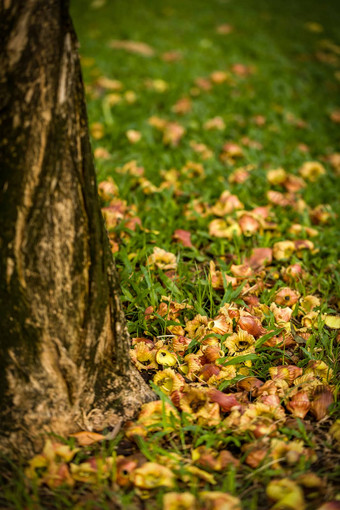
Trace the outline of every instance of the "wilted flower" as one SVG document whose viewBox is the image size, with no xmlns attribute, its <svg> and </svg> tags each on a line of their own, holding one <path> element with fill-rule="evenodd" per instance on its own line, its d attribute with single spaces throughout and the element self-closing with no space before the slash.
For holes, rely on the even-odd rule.
<svg viewBox="0 0 340 510">
<path fill-rule="evenodd" d="M 301 318 L 301 322 L 302 326 L 306 328 L 310 328 L 317 327 L 318 321 L 319 313 L 315 311 L 312 311 L 308 313 Z"/>
<path fill-rule="evenodd" d="M 210 378 L 214 376 L 218 376 L 220 372 L 220 368 L 214 364 L 206 364 L 200 369 L 199 374 L 199 379 L 200 379 L 209 383 Z"/>
<path fill-rule="evenodd" d="M 287 325 L 288 332 L 290 328 L 289 323 L 293 311 L 290 307 L 280 308 L 273 302 L 270 306 L 270 310 L 273 314 L 274 315 L 276 324 L 281 326 L 284 327 Z"/>
<path fill-rule="evenodd" d="M 192 381 L 196 379 L 199 371 L 200 371 L 201 367 L 200 357 L 196 354 L 190 353 L 192 354 L 187 354 L 184 358 L 184 364 L 179 365 L 179 369 L 182 373 L 187 379 Z"/>
<path fill-rule="evenodd" d="M 309 398 L 311 398 L 313 394 L 316 387 L 324 385 L 323 384 L 323 382 L 316 377 L 315 376 L 313 372 L 310 372 L 299 377 L 294 381 L 294 385 L 296 388 L 296 392 L 295 390 L 291 393 L 294 394 L 298 392 L 298 391 L 302 391 L 306 392 Z"/>
<path fill-rule="evenodd" d="M 238 265 L 232 264 L 230 268 L 230 270 L 233 275 L 234 276 L 238 278 L 248 278 L 253 275 L 253 271 L 251 267 L 247 264 L 242 264 Z"/>
<path fill-rule="evenodd" d="M 217 202 L 211 209 L 211 211 L 214 215 L 223 217 L 231 213 L 236 210 L 244 209 L 244 206 L 237 196 L 230 193 L 229 190 L 225 190 L 221 195 Z"/>
<path fill-rule="evenodd" d="M 240 408 L 241 407 L 240 402 L 235 398 L 237 397 L 233 394 L 226 394 L 216 389 L 209 389 L 208 394 L 210 401 L 218 403 L 218 404 L 223 412 L 229 412 L 233 409 L 232 408 L 236 407 Z"/>
<path fill-rule="evenodd" d="M 189 338 L 182 336 L 175 336 L 172 340 L 172 349 L 182 355 L 184 354 L 190 344 L 192 340 Z"/>
<path fill-rule="evenodd" d="M 297 483 L 287 478 L 279 480 L 272 480 L 268 485 L 266 489 L 267 496 L 273 501 L 277 502 L 273 508 L 277 509 L 294 510 L 298 509 L 303 510 L 305 509 L 305 503 L 302 489 L 297 485 Z"/>
<path fill-rule="evenodd" d="M 163 510 L 196 510 L 196 502 L 194 495 L 188 492 L 178 493 L 174 492 L 170 492 L 165 494 L 163 498 Z"/>
<path fill-rule="evenodd" d="M 160 248 L 154 247 L 153 253 L 149 256 L 147 262 L 151 270 L 157 267 L 160 269 L 165 270 L 176 269 L 177 265 L 176 257 L 175 255 Z"/>
<path fill-rule="evenodd" d="M 230 225 L 228 225 L 226 221 L 222 219 L 213 219 L 209 224 L 209 235 L 213 237 L 224 238 L 231 240 L 234 236 L 240 236 L 242 233 L 240 226 L 235 222 Z"/>
<path fill-rule="evenodd" d="M 169 367 L 175 366 L 178 362 L 176 355 L 175 355 L 164 348 L 159 348 L 161 349 L 158 349 L 155 356 L 157 363 L 164 366 Z"/>
<path fill-rule="evenodd" d="M 133 484 L 137 487 L 141 489 L 152 489 L 160 487 L 164 487 L 173 488 L 175 484 L 175 476 L 173 472 L 168 468 L 157 463 L 151 462 L 146 462 L 145 464 L 135 470 L 132 474 L 132 478 Z"/>
<path fill-rule="evenodd" d="M 223 290 L 224 288 L 224 281 L 223 276 L 221 271 L 217 271 L 216 268 L 214 261 L 210 261 L 210 266 L 209 281 L 210 281 L 213 288 L 216 289 Z M 235 277 L 231 277 L 225 274 L 224 273 L 224 277 L 227 285 L 230 284 L 235 288 L 238 284 L 237 280 Z"/>
<path fill-rule="evenodd" d="M 191 233 L 188 231 L 181 229 L 176 229 L 173 235 L 173 239 L 174 239 L 184 246 L 192 248 L 193 246 L 191 240 Z"/>
<path fill-rule="evenodd" d="M 305 373 L 306 375 L 311 374 L 312 374 L 317 378 L 323 382 L 326 383 L 333 378 L 333 369 L 328 366 L 324 361 L 320 360 L 316 360 L 314 361 L 310 361 L 307 366 Z"/>
<path fill-rule="evenodd" d="M 25 470 L 25 474 L 29 479 L 33 479 L 40 485 L 45 484 L 52 489 L 64 484 L 71 486 L 74 486 L 74 479 L 71 477 L 67 463 L 70 461 L 79 450 L 79 448 L 72 449 L 67 445 L 52 441 L 48 439 L 45 443 L 42 453 L 33 457 L 29 462 L 28 466 Z"/>
<path fill-rule="evenodd" d="M 245 463 L 254 469 L 258 467 L 264 460 L 268 455 L 268 450 L 269 452 L 267 442 L 262 438 L 255 442 L 243 444 L 242 450 L 246 453 Z"/>
<path fill-rule="evenodd" d="M 114 461 L 113 457 L 101 458 L 100 457 L 96 458 L 92 457 L 87 462 L 83 462 L 78 465 L 72 463 L 70 466 L 73 479 L 76 481 L 84 482 L 92 484 L 96 484 L 102 481 L 113 477 L 113 473 Z"/>
<path fill-rule="evenodd" d="M 222 381 L 231 380 L 235 378 L 237 374 L 237 370 L 235 365 L 228 365 L 230 366 L 222 367 L 218 375 L 213 375 L 208 381 L 210 386 L 218 386 Z"/>
<path fill-rule="evenodd" d="M 260 230 L 261 226 L 261 222 L 259 217 L 256 217 L 256 215 L 250 212 L 242 212 L 238 220 L 238 223 L 240 227 L 242 232 L 245 236 L 249 236 L 253 235 Z"/>
<path fill-rule="evenodd" d="M 204 353 L 204 361 L 208 363 L 215 363 L 218 359 L 223 357 L 224 356 L 224 352 L 220 349 L 219 344 L 217 339 L 214 340 L 217 340 L 217 345 L 209 345 L 205 347 L 201 347 Z"/>
<path fill-rule="evenodd" d="M 217 334 L 223 335 L 227 333 L 232 332 L 233 327 L 232 324 L 232 320 L 228 317 L 227 317 L 223 314 L 218 314 L 213 320 L 208 323 L 209 329 L 213 332 Z"/>
<path fill-rule="evenodd" d="M 136 455 L 132 455 L 127 457 L 121 456 L 116 457 L 116 473 L 115 480 L 120 487 L 124 487 L 128 486 L 132 484 L 131 477 L 131 473 L 146 459 L 142 455 L 138 454 Z"/>
<path fill-rule="evenodd" d="M 98 122 L 95 122 L 90 125 L 90 132 L 92 136 L 95 140 L 99 140 L 99 139 L 103 138 L 103 137 L 105 133 L 103 124 L 102 124 Z"/>
<path fill-rule="evenodd" d="M 340 419 L 337 419 L 332 425 L 329 430 L 329 432 L 331 436 L 339 445 L 340 447 Z"/>
<path fill-rule="evenodd" d="M 291 265 L 286 268 L 282 268 L 281 273 L 282 271 L 283 279 L 286 282 L 295 281 L 304 278 L 305 274 L 306 274 L 303 270 L 300 264 L 295 264 Z"/>
<path fill-rule="evenodd" d="M 113 181 L 112 177 L 108 177 L 106 180 L 102 181 L 98 184 L 98 192 L 100 196 L 103 200 L 107 202 L 112 200 L 112 198 L 118 195 L 118 188 L 115 182 Z"/>
<path fill-rule="evenodd" d="M 142 136 L 141 132 L 138 131 L 133 129 L 129 129 L 131 130 L 126 131 L 126 136 L 129 142 L 133 144 L 134 144 L 140 141 L 142 137 Z"/>
<path fill-rule="evenodd" d="M 223 344 L 228 350 L 228 355 L 231 356 L 237 355 L 236 356 L 248 354 L 255 352 L 255 340 L 254 336 L 241 329 L 239 329 L 238 333 L 234 333 L 225 340 Z"/>
<path fill-rule="evenodd" d="M 215 471 L 221 471 L 225 469 L 230 464 L 236 467 L 239 465 L 239 461 L 227 450 L 223 450 L 219 452 L 205 446 L 200 446 L 192 451 L 192 457 L 193 461 L 203 467 L 209 468 Z"/>
<path fill-rule="evenodd" d="M 302 298 L 301 299 L 299 305 L 300 310 L 306 314 L 307 314 L 313 310 L 321 305 L 320 299 L 317 297 L 313 295 L 308 295 Z"/>
<path fill-rule="evenodd" d="M 304 447 L 303 442 L 298 440 L 292 441 L 287 442 L 283 440 L 275 438 L 271 440 L 270 454 L 274 461 L 273 466 L 274 469 L 279 469 L 283 467 L 282 464 L 283 462 L 289 466 L 293 466 L 297 464 L 301 456 L 309 456 L 310 454 Z"/>
<path fill-rule="evenodd" d="M 220 418 L 219 405 L 216 403 L 211 403 L 207 393 L 203 387 L 188 386 L 184 388 L 182 397 L 180 400 L 180 407 L 183 412 L 188 413 L 188 420 L 197 420 L 198 424 L 204 424 L 210 426 L 218 425 L 220 422 Z"/>
<path fill-rule="evenodd" d="M 240 391 L 253 392 L 253 390 L 262 386 L 263 382 L 259 379 L 255 377 L 247 377 L 237 382 L 237 389 Z"/>
<path fill-rule="evenodd" d="M 185 328 L 185 329 L 190 337 L 190 338 L 195 339 L 199 339 L 205 336 L 208 328 L 208 317 L 199 314 L 195 316 L 193 320 L 187 322 Z"/>
<path fill-rule="evenodd" d="M 140 342 L 135 345 L 134 349 L 130 349 L 130 357 L 135 365 L 139 370 L 146 370 L 157 369 L 158 367 L 157 363 L 155 359 L 155 351 L 152 345 L 150 349 L 150 346 L 144 342 Z"/>
<path fill-rule="evenodd" d="M 299 292 L 293 290 L 288 287 L 285 287 L 278 290 L 275 296 L 275 303 L 282 306 L 286 306 L 290 307 L 294 305 L 298 300 L 300 296 Z"/>
<path fill-rule="evenodd" d="M 270 184 L 274 185 L 278 185 L 282 184 L 286 181 L 287 177 L 287 175 L 286 171 L 282 168 L 278 168 L 278 169 L 268 171 L 267 175 L 267 179 Z"/>
<path fill-rule="evenodd" d="M 165 127 L 163 133 L 163 143 L 166 145 L 171 145 L 172 147 L 176 147 L 179 143 L 179 142 L 185 133 L 185 129 L 183 126 L 176 122 L 168 122 Z"/>
<path fill-rule="evenodd" d="M 238 324 L 239 328 L 245 331 L 256 338 L 266 333 L 266 331 L 262 326 L 260 320 L 256 317 L 244 312 L 241 312 L 241 316 L 238 321 Z"/>
<path fill-rule="evenodd" d="M 233 496 L 227 493 L 223 492 L 219 492 L 215 491 L 216 492 L 200 492 L 200 498 L 204 505 L 204 510 L 241 510 L 241 503 L 239 498 Z"/>
<path fill-rule="evenodd" d="M 253 394 L 254 396 L 258 397 L 262 395 L 277 395 L 281 398 L 285 397 L 287 393 L 289 386 L 287 382 L 283 379 L 275 379 L 266 381 L 263 385 L 258 387 L 254 389 Z"/>
<path fill-rule="evenodd" d="M 294 252 L 296 248 L 295 249 L 295 244 L 291 241 L 282 241 L 275 243 L 273 247 L 273 256 L 275 260 L 284 260 L 290 258 Z"/>
<path fill-rule="evenodd" d="M 170 394 L 174 391 L 179 390 L 183 385 L 184 387 L 185 382 L 182 376 L 170 368 L 165 369 L 156 373 L 153 380 L 154 384 L 160 387 L 166 394 Z"/>
<path fill-rule="evenodd" d="M 317 181 L 320 176 L 326 173 L 326 171 L 324 167 L 318 162 L 314 161 L 312 162 L 305 162 L 302 166 L 299 171 L 300 174 L 303 178 L 313 182 Z"/>
<path fill-rule="evenodd" d="M 180 98 L 172 108 L 172 111 L 178 114 L 182 115 L 190 112 L 192 108 L 192 102 L 190 98 L 190 97 L 185 96 L 181 98 Z"/>
<path fill-rule="evenodd" d="M 148 427 L 149 430 L 158 430 L 163 421 L 163 418 L 167 420 L 167 428 L 168 432 L 172 430 L 172 425 L 168 425 L 173 419 L 178 418 L 178 413 L 169 403 L 160 400 L 147 403 L 143 405 L 140 413 L 138 419 L 138 424 Z"/>
<path fill-rule="evenodd" d="M 280 406 L 272 406 L 259 402 L 248 405 L 242 416 L 238 410 L 232 410 L 230 415 L 224 420 L 225 425 L 234 429 L 236 433 L 241 433 L 248 431 L 252 431 L 257 438 L 274 433 L 277 428 L 277 423 L 285 420 L 285 414 L 284 409 Z"/>
<path fill-rule="evenodd" d="M 250 258 L 246 260 L 246 263 L 250 265 L 254 270 L 258 270 L 263 266 L 270 264 L 272 262 L 272 258 L 273 250 L 270 248 L 254 248 L 252 251 Z"/>
<path fill-rule="evenodd" d="M 296 378 L 301 376 L 303 372 L 302 368 L 298 367 L 294 365 L 280 365 L 282 366 L 277 366 L 269 368 L 269 372 L 272 379 L 282 379 L 288 382 L 288 384 L 291 384 Z"/>
<path fill-rule="evenodd" d="M 220 118 L 218 116 L 211 119 L 210 119 L 204 123 L 204 129 L 209 130 L 217 129 L 218 130 L 224 130 L 225 128 L 225 123 L 221 116 Z"/>
</svg>

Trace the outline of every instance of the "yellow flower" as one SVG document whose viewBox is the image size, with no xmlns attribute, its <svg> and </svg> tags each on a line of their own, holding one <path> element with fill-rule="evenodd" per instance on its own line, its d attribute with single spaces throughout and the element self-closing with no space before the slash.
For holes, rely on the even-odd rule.
<svg viewBox="0 0 340 510">
<path fill-rule="evenodd" d="M 249 354 L 255 352 L 255 340 L 254 336 L 246 332 L 245 330 L 239 329 L 238 333 L 235 333 L 230 336 L 224 341 L 223 345 L 228 348 L 228 355 L 231 356 L 237 355 L 236 356 Z"/>
<path fill-rule="evenodd" d="M 232 320 L 231 320 L 229 316 L 225 316 L 223 313 L 219 314 L 213 319 L 212 324 L 210 322 L 208 325 L 209 327 L 214 333 L 222 335 L 232 332 L 233 328 Z"/>
<path fill-rule="evenodd" d="M 297 483 L 287 478 L 279 480 L 272 480 L 268 485 L 266 489 L 267 496 L 271 499 L 277 502 L 272 508 L 272 510 L 277 510 L 281 509 L 290 510 L 297 510 L 295 509 L 304 510 L 305 508 L 305 503 L 302 489 L 297 485 Z"/>
<path fill-rule="evenodd" d="M 222 367 L 218 375 L 214 375 L 209 378 L 208 382 L 209 386 L 217 386 L 223 381 L 227 380 L 231 380 L 235 378 L 237 374 L 237 369 L 235 365 L 230 365 L 226 367 Z"/>
<path fill-rule="evenodd" d="M 310 361 L 305 371 L 305 375 L 312 374 L 319 380 L 320 380 L 324 383 L 326 383 L 333 378 L 333 371 L 325 362 L 321 360 L 316 360 L 318 361 Z"/>
<path fill-rule="evenodd" d="M 183 377 L 178 374 L 170 368 L 165 369 L 165 370 L 157 372 L 153 380 L 154 384 L 160 387 L 166 394 L 170 394 L 174 391 L 179 390 L 185 383 Z"/>
<path fill-rule="evenodd" d="M 282 467 L 280 462 L 286 463 L 290 466 L 293 466 L 298 463 L 299 460 L 302 455 L 306 454 L 306 451 L 303 445 L 303 441 L 297 441 L 299 440 L 286 442 L 286 441 L 278 439 L 271 439 L 271 450 L 270 454 L 274 461 L 273 468 L 275 469 L 279 469 Z"/>
<path fill-rule="evenodd" d="M 283 260 L 287 259 L 291 257 L 295 250 L 295 244 L 291 241 L 281 241 L 276 243 L 275 243 L 273 247 L 273 256 L 275 260 Z"/>
<path fill-rule="evenodd" d="M 193 494 L 186 492 L 182 493 L 170 492 L 165 494 L 163 498 L 163 510 L 196 510 L 195 498 Z"/>
<path fill-rule="evenodd" d="M 107 458 L 91 458 L 88 462 L 84 462 L 78 465 L 72 463 L 70 466 L 73 479 L 77 481 L 90 483 L 91 484 L 95 484 L 101 481 L 113 476 L 113 460 L 112 456 Z"/>
<path fill-rule="evenodd" d="M 197 420 L 198 424 L 203 425 L 214 426 L 220 424 L 220 419 L 219 404 L 209 402 L 209 398 L 207 393 L 203 387 L 187 386 L 184 390 L 179 403 L 182 411 L 188 414 L 187 418 L 191 421 Z"/>
<path fill-rule="evenodd" d="M 173 431 L 173 425 L 171 422 L 179 417 L 177 410 L 173 407 L 169 403 L 159 400 L 144 404 L 139 415 L 138 420 L 138 424 L 148 427 L 149 431 L 159 430 L 162 426 L 163 419 L 167 420 L 167 431 Z"/>
<path fill-rule="evenodd" d="M 203 338 L 206 334 L 208 327 L 208 317 L 199 314 L 195 316 L 193 320 L 187 322 L 185 328 L 190 338 L 195 339 L 199 339 Z"/>
<path fill-rule="evenodd" d="M 151 270 L 157 267 L 163 270 L 167 270 L 176 269 L 177 265 L 176 257 L 175 255 L 160 248 L 154 247 L 153 253 L 149 256 L 147 262 Z"/>
<path fill-rule="evenodd" d="M 224 238 L 232 240 L 234 236 L 239 236 L 243 233 L 238 223 L 234 222 L 230 225 L 227 224 L 225 220 L 221 219 L 213 219 L 209 224 L 209 235 L 213 237 Z"/>
<path fill-rule="evenodd" d="M 130 349 L 130 356 L 133 362 L 138 369 L 139 370 L 144 370 L 157 369 L 158 365 L 155 359 L 155 349 L 150 349 L 148 345 L 144 342 L 140 342 L 135 345 L 134 349 Z"/>
<path fill-rule="evenodd" d="M 299 306 L 300 310 L 306 314 L 307 314 L 313 310 L 321 305 L 320 299 L 317 297 L 313 295 L 308 295 L 302 298 L 301 298 Z"/>
<path fill-rule="evenodd" d="M 183 374 L 186 378 L 192 381 L 195 380 L 198 373 L 201 368 L 201 363 L 197 354 L 189 354 L 184 357 L 184 361 L 185 363 L 179 366 L 179 369 Z"/>
<path fill-rule="evenodd" d="M 326 171 L 324 167 L 318 162 L 314 161 L 312 162 L 305 162 L 302 166 L 299 171 L 300 175 L 305 179 L 310 180 L 308 181 L 313 182 L 317 181 L 320 176 L 326 173 Z"/>
<path fill-rule="evenodd" d="M 268 171 L 267 175 L 267 179 L 271 185 L 278 185 L 282 184 L 286 181 L 287 177 L 287 175 L 286 171 L 282 168 L 272 170 Z"/>
<path fill-rule="evenodd" d="M 156 360 L 158 364 L 169 367 L 175 366 L 178 362 L 177 358 L 174 354 L 169 352 L 166 348 L 162 348 L 157 351 L 156 356 Z"/>
<path fill-rule="evenodd" d="M 168 468 L 157 463 L 151 462 L 147 462 L 135 470 L 132 474 L 132 480 L 135 486 L 141 489 L 153 489 L 159 487 L 164 487 L 173 488 L 175 484 L 175 476 L 173 472 Z"/>
<path fill-rule="evenodd" d="M 204 509 L 208 510 L 241 510 L 242 508 L 239 498 L 233 496 L 227 493 L 215 491 L 213 492 L 204 491 L 199 493 L 200 498 L 203 502 L 204 506 Z"/>
</svg>

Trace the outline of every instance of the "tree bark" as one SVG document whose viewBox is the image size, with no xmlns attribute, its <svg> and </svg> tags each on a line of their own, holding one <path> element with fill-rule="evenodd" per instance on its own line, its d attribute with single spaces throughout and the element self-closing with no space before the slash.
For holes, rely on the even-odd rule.
<svg viewBox="0 0 340 510">
<path fill-rule="evenodd" d="M 84 427 L 95 430 L 113 426 L 122 418 L 131 418 L 143 402 L 152 399 L 152 393 L 129 362 L 129 340 L 118 296 L 119 286 L 98 201 L 95 175 L 89 139 L 83 86 L 77 48 L 77 41 L 69 15 L 67 0 L 2 0 L 0 66 L 0 152 L 1 156 L 0 207 L 0 448 L 26 455 L 41 445 L 41 433 L 48 431 L 64 435 Z"/>
</svg>

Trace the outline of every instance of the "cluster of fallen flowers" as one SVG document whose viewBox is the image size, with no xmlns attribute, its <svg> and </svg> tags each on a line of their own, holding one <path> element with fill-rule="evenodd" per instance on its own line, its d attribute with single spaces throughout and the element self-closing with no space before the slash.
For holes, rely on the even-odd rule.
<svg viewBox="0 0 340 510">
<path fill-rule="evenodd" d="M 235 510 L 241 508 L 241 498 L 221 491 L 206 491 L 207 487 L 219 486 L 220 476 L 233 470 L 237 473 L 245 468 L 260 471 L 268 466 L 277 474 L 267 485 L 266 493 L 274 508 L 303 508 L 313 501 L 323 510 L 336 506 L 319 506 L 328 489 L 325 480 L 313 472 L 313 464 L 318 461 L 318 445 L 300 439 L 288 439 L 286 429 L 298 430 L 301 423 L 315 425 L 326 420 L 335 398 L 332 362 L 312 356 L 306 363 L 300 349 L 315 335 L 315 328 L 326 328 L 333 332 L 334 342 L 339 342 L 340 316 L 321 313 L 322 304 L 319 295 L 299 293 L 298 284 L 306 285 L 308 274 L 296 259 L 306 252 L 317 253 L 317 245 L 305 237 L 317 238 L 318 229 L 292 222 L 287 233 L 289 239 L 274 242 L 271 247 L 257 247 L 239 264 L 231 263 L 228 271 L 217 270 L 215 260 L 210 260 L 208 282 L 215 291 L 239 290 L 236 300 L 222 304 L 214 316 L 195 314 L 192 306 L 163 295 L 158 307 L 148 306 L 145 311 L 145 336 L 132 339 L 131 358 L 138 370 L 165 396 L 161 399 L 144 405 L 137 420 L 124 425 L 125 438 L 134 446 L 132 455 L 90 456 L 76 460 L 80 449 L 48 441 L 42 453 L 31 460 L 26 472 L 28 477 L 53 489 L 65 483 L 71 486 L 77 483 L 99 484 L 105 481 L 122 490 L 133 488 L 139 498 L 149 498 L 159 489 L 164 490 L 163 505 L 164 510 L 187 509 Z M 267 229 L 275 239 L 277 223 L 273 206 L 289 207 L 299 215 L 302 210 L 306 211 L 315 227 L 330 220 L 332 212 L 322 205 L 311 210 L 297 194 L 305 185 L 305 179 L 313 181 L 323 174 L 322 166 L 315 162 L 303 165 L 299 178 L 280 169 L 267 172 L 270 185 L 286 187 L 286 193 L 270 190 L 267 195 L 269 205 L 247 210 L 237 196 L 226 190 L 212 206 L 196 202 L 185 211 L 189 220 L 195 219 L 195 213 L 208 218 L 214 215 L 208 226 L 210 236 L 231 239 L 235 236 L 247 238 Z M 128 232 L 143 226 L 136 209 L 120 199 L 113 179 L 100 183 L 99 194 L 108 204 L 103 210 L 114 251 L 120 250 L 118 242 L 128 238 Z M 147 261 L 149 271 L 163 271 L 169 278 L 176 279 L 177 255 L 155 246 Z M 189 444 L 178 453 L 172 449 L 157 451 L 151 461 L 140 446 L 156 437 L 165 449 L 169 441 L 178 445 L 184 438 Z M 257 363 L 266 352 L 274 350 L 281 353 L 268 368 L 267 374 L 257 377 Z M 93 432 L 81 432 L 74 436 L 81 448 L 110 438 Z M 145 171 L 133 161 L 125 165 L 121 171 L 129 173 L 142 185 Z M 327 426 L 329 441 L 340 444 L 340 420 Z M 196 445 L 191 441 L 195 427 L 216 439 Z M 192 247 L 190 232 L 177 229 L 173 238 L 188 248 Z M 201 176 L 203 171 L 200 164 L 188 163 L 180 173 Z M 176 171 L 167 171 L 164 182 L 173 185 L 178 177 Z M 116 228 L 122 220 L 128 230 L 116 235 Z M 232 450 L 221 438 L 232 437 L 234 441 Z M 270 301 L 262 299 L 263 293 L 273 288 Z M 198 494 L 183 492 L 183 488 L 196 488 Z M 302 464 L 304 468 L 304 474 L 293 475 Z M 273 289 L 279 279 L 284 282 L 284 286 Z M 149 333 L 158 329 L 159 335 Z"/>
</svg>

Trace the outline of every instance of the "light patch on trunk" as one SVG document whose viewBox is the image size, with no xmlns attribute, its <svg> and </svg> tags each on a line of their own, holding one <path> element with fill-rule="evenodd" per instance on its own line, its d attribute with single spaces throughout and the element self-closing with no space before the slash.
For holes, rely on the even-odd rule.
<svg viewBox="0 0 340 510">
<path fill-rule="evenodd" d="M 13 273 L 14 267 L 14 260 L 10 258 L 7 258 L 6 275 L 6 280 L 8 286 L 9 284 Z"/>
<path fill-rule="evenodd" d="M 14 66 L 19 60 L 27 44 L 28 38 L 29 19 L 31 15 L 33 6 L 35 5 L 35 1 L 31 0 L 27 2 L 23 15 L 19 19 L 17 25 L 13 31 L 7 46 L 8 51 L 9 63 L 10 68 Z M 8 1 L 5 3 L 10 4 Z"/>
<path fill-rule="evenodd" d="M 61 106 L 65 102 L 66 98 L 67 83 L 68 69 L 69 55 L 71 51 L 71 37 L 70 33 L 67 33 L 64 40 L 64 48 L 62 57 L 60 77 L 59 82 L 58 98 L 58 102 Z"/>
</svg>

